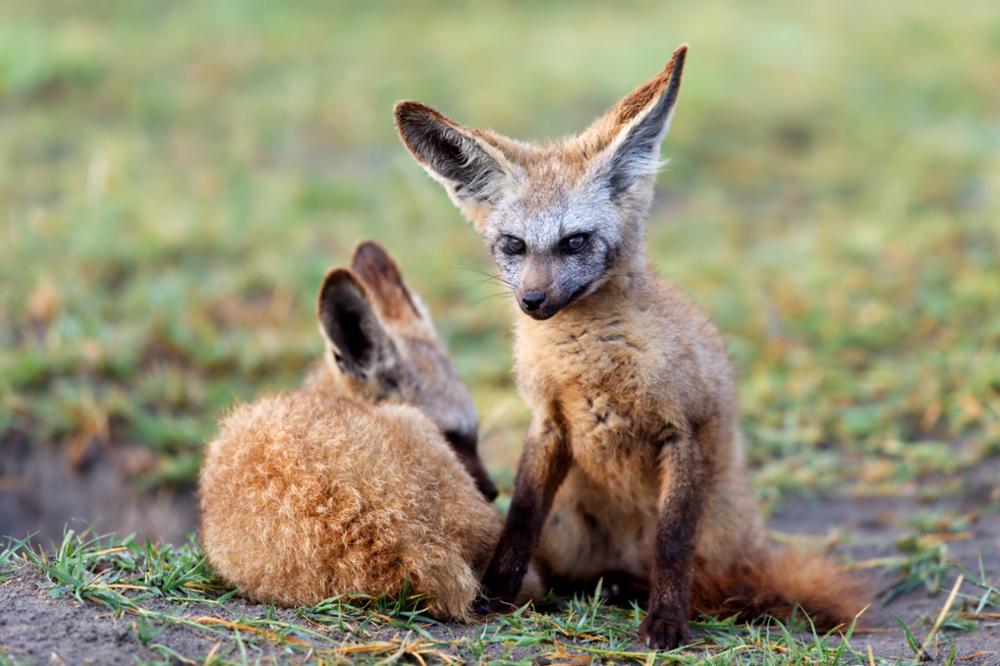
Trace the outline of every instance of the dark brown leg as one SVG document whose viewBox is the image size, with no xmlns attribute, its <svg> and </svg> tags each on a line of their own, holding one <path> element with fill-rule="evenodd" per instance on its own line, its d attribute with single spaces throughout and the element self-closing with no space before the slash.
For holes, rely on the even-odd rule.
<svg viewBox="0 0 1000 666">
<path fill-rule="evenodd" d="M 705 485 L 709 480 L 705 465 L 706 455 L 713 451 L 718 432 L 718 421 L 713 419 L 695 428 L 690 439 L 684 438 L 665 444 L 661 454 L 663 494 L 656 532 L 654 565 L 648 615 L 640 627 L 640 634 L 650 647 L 657 649 L 673 649 L 690 640 L 689 620 L 696 540 L 705 497 Z"/>
<path fill-rule="evenodd" d="M 568 472 L 571 460 L 569 445 L 560 413 L 553 409 L 553 415 L 533 424 L 520 459 L 515 482 L 515 490 L 504 528 L 483 582 L 485 597 L 502 603 L 480 604 L 480 610 L 496 610 L 513 609 L 510 605 L 516 597 L 531 557 L 537 546 L 544 521 L 551 507 L 554 495 Z"/>
</svg>

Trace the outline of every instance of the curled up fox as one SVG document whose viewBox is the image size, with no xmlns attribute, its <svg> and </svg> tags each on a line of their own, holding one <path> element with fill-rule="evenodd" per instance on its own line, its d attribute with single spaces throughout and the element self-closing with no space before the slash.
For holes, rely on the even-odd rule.
<svg viewBox="0 0 1000 666">
<path fill-rule="evenodd" d="M 237 406 L 223 419 L 219 435 L 207 445 L 199 481 L 202 544 L 212 569 L 249 599 L 286 606 L 311 605 L 333 595 L 397 596 L 405 590 L 427 599 L 427 612 L 443 619 L 467 621 L 503 521 L 490 502 L 497 494 L 477 454 L 477 416 L 468 392 L 458 377 L 420 299 L 405 284 L 395 263 L 379 245 L 366 241 L 356 249 L 350 268 L 334 269 L 325 277 L 318 300 L 318 318 L 328 351 L 303 388 Z M 531 573 L 524 587 L 526 597 L 540 592 L 537 575 Z"/>
<path fill-rule="evenodd" d="M 687 52 L 682 45 L 661 73 L 629 94 L 579 135 L 542 145 L 518 141 L 491 131 L 467 128 L 417 101 L 400 102 L 395 109 L 396 126 L 405 145 L 479 231 L 520 309 L 516 324 L 515 369 L 520 391 L 533 410 L 506 523 L 484 578 L 485 607 L 498 609 L 515 598 L 533 555 L 551 580 L 590 584 L 602 577 L 648 598 L 648 613 L 639 631 L 649 646 L 673 649 L 689 638 L 689 618 L 693 612 L 786 616 L 799 605 L 821 626 L 848 622 L 864 605 L 859 586 L 824 555 L 777 549 L 768 544 L 746 475 L 734 374 L 717 328 L 675 286 L 659 278 L 644 254 L 645 223 L 660 162 L 660 146 L 673 118 Z"/>
</svg>

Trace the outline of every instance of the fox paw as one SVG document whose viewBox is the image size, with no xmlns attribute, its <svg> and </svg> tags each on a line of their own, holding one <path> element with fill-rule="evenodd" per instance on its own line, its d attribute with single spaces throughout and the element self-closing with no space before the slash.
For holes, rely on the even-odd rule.
<svg viewBox="0 0 1000 666">
<path fill-rule="evenodd" d="M 689 623 L 686 617 L 679 617 L 672 613 L 661 611 L 654 611 L 649 613 L 640 626 L 640 636 L 645 642 L 647 647 L 657 650 L 672 650 L 689 641 L 690 637 Z"/>
</svg>

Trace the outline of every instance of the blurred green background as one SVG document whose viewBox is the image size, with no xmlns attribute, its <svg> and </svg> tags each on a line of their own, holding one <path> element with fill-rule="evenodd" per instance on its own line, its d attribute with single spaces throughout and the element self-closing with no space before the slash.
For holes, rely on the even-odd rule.
<svg viewBox="0 0 1000 666">
<path fill-rule="evenodd" d="M 229 404 L 268 391 L 295 386 L 321 348 L 312 305 L 321 275 L 367 236 L 385 243 L 431 309 L 482 414 L 484 454 L 507 488 L 529 414 L 511 386 L 511 310 L 498 286 L 482 279 L 491 262 L 473 230 L 406 152 L 393 133 L 392 103 L 416 97 L 463 121 L 527 139 L 579 131 L 614 101 L 658 71 L 678 43 L 691 43 L 690 58 L 649 228 L 649 250 L 660 270 L 709 311 L 724 332 L 741 378 L 744 418 L 758 492 L 767 501 L 791 492 L 883 493 L 910 487 L 927 471 L 959 473 L 1000 449 L 1000 12 L 998 3 L 808 3 L 774 0 L 760 3 L 530 3 L 4 2 L 0 16 L 0 442 L 56 443 L 71 458 L 125 446 L 153 452 L 131 474 L 140 488 L 189 481 L 196 473 L 200 448 Z"/>
</svg>

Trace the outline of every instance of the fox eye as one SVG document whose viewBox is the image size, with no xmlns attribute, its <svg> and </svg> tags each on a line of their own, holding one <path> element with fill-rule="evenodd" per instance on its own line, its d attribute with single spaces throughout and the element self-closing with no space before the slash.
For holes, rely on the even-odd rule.
<svg viewBox="0 0 1000 666">
<path fill-rule="evenodd" d="M 503 239 L 501 248 L 504 253 L 510 255 L 519 255 L 524 253 L 526 248 L 525 244 L 523 240 L 514 236 L 506 235 Z"/>
<path fill-rule="evenodd" d="M 565 238 L 561 241 L 561 246 L 564 253 L 576 253 L 583 249 L 589 238 L 589 234 L 585 233 L 579 233 Z"/>
</svg>

